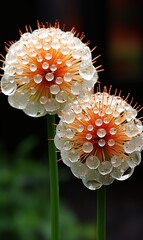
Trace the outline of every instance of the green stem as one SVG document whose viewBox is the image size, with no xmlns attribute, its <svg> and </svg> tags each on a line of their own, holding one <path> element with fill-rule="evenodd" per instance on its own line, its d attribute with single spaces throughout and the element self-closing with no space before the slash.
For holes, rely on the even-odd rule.
<svg viewBox="0 0 143 240">
<path fill-rule="evenodd" d="M 55 134 L 55 125 L 54 127 L 55 119 L 55 115 L 47 115 L 48 121 L 47 120 L 48 139 L 48 147 L 49 165 L 50 183 L 50 202 L 51 220 L 51 240 L 58 240 L 60 239 L 59 235 L 59 193 L 58 176 L 58 172 L 57 157 L 56 148 L 53 141 Z"/>
<path fill-rule="evenodd" d="M 97 240 L 106 240 L 106 188 L 107 187 L 103 186 L 101 188 L 97 190 Z"/>
</svg>

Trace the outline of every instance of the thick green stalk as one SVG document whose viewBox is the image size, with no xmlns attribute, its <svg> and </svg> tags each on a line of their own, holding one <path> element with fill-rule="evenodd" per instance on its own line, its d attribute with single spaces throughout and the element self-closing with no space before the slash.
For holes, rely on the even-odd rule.
<svg viewBox="0 0 143 240">
<path fill-rule="evenodd" d="M 97 223 L 96 221 L 97 225 L 97 240 L 106 240 L 106 188 L 107 187 L 103 186 L 97 190 Z"/>
<path fill-rule="evenodd" d="M 59 190 L 58 173 L 57 156 L 56 149 L 53 139 L 55 135 L 55 124 L 54 126 L 55 120 L 55 115 L 48 115 L 47 119 L 48 141 L 48 147 L 49 165 L 50 183 L 50 202 L 51 220 L 51 240 L 58 240 L 60 239 L 59 228 Z"/>
</svg>

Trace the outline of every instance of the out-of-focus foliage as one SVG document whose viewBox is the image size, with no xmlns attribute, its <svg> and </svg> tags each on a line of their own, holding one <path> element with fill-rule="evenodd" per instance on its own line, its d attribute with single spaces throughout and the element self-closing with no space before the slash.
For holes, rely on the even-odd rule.
<svg viewBox="0 0 143 240">
<path fill-rule="evenodd" d="M 1 140 L 0 143 L 0 239 L 5 240 L 50 240 L 50 226 L 49 185 L 48 162 L 44 152 L 42 156 L 42 160 L 35 156 L 35 152 L 38 147 L 38 141 L 34 136 L 30 136 L 22 141 L 12 153 L 7 151 L 5 145 L 4 147 Z M 90 224 L 83 225 L 78 222 L 77 217 L 66 205 L 60 198 L 60 213 L 61 235 L 61 240 L 79 240 L 94 239 L 95 231 L 95 226 Z M 65 176 L 65 180 L 62 176 L 61 181 L 66 181 L 67 175 L 60 172 L 64 170 L 60 170 L 59 168 L 59 175 Z"/>
</svg>

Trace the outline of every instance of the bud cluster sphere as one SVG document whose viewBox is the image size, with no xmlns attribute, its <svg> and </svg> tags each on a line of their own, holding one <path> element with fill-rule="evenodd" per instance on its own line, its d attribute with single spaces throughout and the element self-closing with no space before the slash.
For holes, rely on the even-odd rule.
<svg viewBox="0 0 143 240">
<path fill-rule="evenodd" d="M 69 166 L 73 174 L 78 178 L 82 179 L 84 185 L 88 188 L 94 190 L 98 189 L 103 185 L 110 185 L 115 180 L 124 180 L 129 178 L 132 174 L 136 166 L 140 164 L 141 160 L 141 152 L 143 148 L 143 126 L 141 120 L 137 119 L 138 110 L 134 108 L 125 100 L 120 95 L 110 95 L 110 90 L 108 93 L 105 88 L 103 92 L 97 92 L 85 98 L 77 97 L 72 104 L 69 104 L 65 110 L 61 111 L 59 123 L 56 128 L 55 145 L 60 151 L 63 162 L 68 166 Z"/>
<path fill-rule="evenodd" d="M 93 64 L 92 59 L 91 51 L 87 43 L 82 43 L 83 35 L 82 33 L 80 38 L 73 27 L 70 31 L 64 31 L 59 28 L 59 24 L 57 23 L 53 26 L 49 25 L 47 26 L 38 24 L 38 29 L 32 31 L 31 28 L 24 33 L 20 33 L 20 38 L 17 42 L 12 42 L 6 47 L 7 53 L 2 68 L 4 73 L 1 79 L 1 89 L 4 94 L 8 96 L 8 102 L 12 107 L 23 110 L 28 115 L 34 117 L 39 117 L 45 115 L 46 113 L 51 114 L 56 114 L 63 106 L 67 102 L 71 101 L 83 92 L 91 92 L 94 85 L 98 79 L 98 75 L 96 69 Z"/>
</svg>

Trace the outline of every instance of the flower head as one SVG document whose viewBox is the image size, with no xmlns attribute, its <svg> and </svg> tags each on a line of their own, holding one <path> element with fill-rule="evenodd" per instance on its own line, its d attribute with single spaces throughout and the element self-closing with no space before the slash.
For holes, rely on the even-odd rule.
<svg viewBox="0 0 143 240">
<path fill-rule="evenodd" d="M 55 143 L 56 147 L 60 150 L 61 157 L 64 163 L 70 167 L 73 174 L 78 178 L 82 179 L 84 185 L 91 190 L 95 190 L 99 188 L 103 185 L 109 185 L 115 180 L 124 180 L 130 177 L 133 172 L 135 167 L 141 162 L 141 152 L 143 148 L 143 126 L 141 120 L 137 118 L 137 114 L 141 110 L 140 106 L 131 106 L 131 102 L 128 104 L 128 97 L 122 98 L 115 90 L 115 94 L 111 95 L 111 87 L 108 92 L 105 86 L 103 92 L 99 91 L 99 90 L 94 94 L 89 95 L 82 99 L 78 97 L 61 112 L 59 123 L 56 128 Z"/>
<path fill-rule="evenodd" d="M 32 32 L 31 27 L 26 27 L 26 32 L 24 33 L 20 32 L 20 40 L 6 44 L 6 50 L 7 52 L 6 57 L 4 57 L 2 70 L 4 71 L 1 81 L 1 91 L 6 95 L 8 95 L 8 102 L 12 107 L 23 110 L 28 116 L 39 117 L 45 115 L 46 113 L 53 114 L 57 113 L 63 106 L 67 102 L 73 101 L 73 99 L 84 91 L 91 91 L 98 78 L 97 69 L 93 66 L 93 62 L 90 48 L 88 46 L 89 42 L 85 43 L 82 42 L 84 36 L 77 33 L 73 27 L 70 31 L 64 31 L 60 29 L 59 25 L 56 21 L 54 27 L 47 23 L 46 25 L 38 23 L 38 28 Z"/>
</svg>

